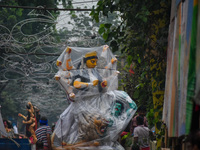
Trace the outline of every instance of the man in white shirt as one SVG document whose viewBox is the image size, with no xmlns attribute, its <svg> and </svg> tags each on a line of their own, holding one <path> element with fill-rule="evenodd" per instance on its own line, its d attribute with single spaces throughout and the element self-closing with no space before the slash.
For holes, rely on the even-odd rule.
<svg viewBox="0 0 200 150">
<path fill-rule="evenodd" d="M 149 130 L 150 132 L 149 128 L 144 126 L 144 118 L 142 116 L 138 116 L 136 119 L 137 121 L 137 125 L 138 125 L 134 130 L 134 144 L 138 144 L 140 148 L 140 150 L 150 150 L 149 141 Z"/>
</svg>

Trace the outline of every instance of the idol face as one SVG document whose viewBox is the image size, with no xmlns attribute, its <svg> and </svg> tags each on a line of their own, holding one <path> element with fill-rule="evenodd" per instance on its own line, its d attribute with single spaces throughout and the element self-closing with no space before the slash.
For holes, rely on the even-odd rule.
<svg viewBox="0 0 200 150">
<path fill-rule="evenodd" d="M 91 59 L 90 59 L 86 61 L 86 66 L 89 68 L 95 68 L 97 64 L 97 59 L 95 58 Z"/>
</svg>

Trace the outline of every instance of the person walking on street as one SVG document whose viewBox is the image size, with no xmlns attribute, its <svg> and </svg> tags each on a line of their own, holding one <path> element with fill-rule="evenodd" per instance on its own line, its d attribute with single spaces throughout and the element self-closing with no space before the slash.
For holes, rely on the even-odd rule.
<svg viewBox="0 0 200 150">
<path fill-rule="evenodd" d="M 134 132 L 134 146 L 135 144 L 139 145 L 140 150 L 150 150 L 149 140 L 150 142 L 149 136 L 149 132 L 150 132 L 149 128 L 144 126 L 144 118 L 141 116 L 139 116 L 136 118 L 137 124 L 139 126 L 135 127 Z"/>
<path fill-rule="evenodd" d="M 40 122 L 40 126 L 35 132 L 36 136 L 38 141 L 36 145 L 38 145 L 40 148 L 42 142 L 43 145 L 43 150 L 52 150 L 51 143 L 51 134 L 52 134 L 50 126 L 48 126 L 48 121 L 46 117 L 42 117 L 39 122 Z"/>
<path fill-rule="evenodd" d="M 136 119 L 138 116 L 142 116 L 144 119 L 144 126 L 147 127 L 148 127 L 148 122 L 146 116 L 145 118 L 146 112 L 146 108 L 145 110 L 144 106 L 140 106 L 137 111 L 138 113 L 138 115 L 137 115 L 132 119 L 130 129 L 130 133 L 133 134 L 134 132 L 134 128 L 138 126 L 137 123 Z"/>
</svg>

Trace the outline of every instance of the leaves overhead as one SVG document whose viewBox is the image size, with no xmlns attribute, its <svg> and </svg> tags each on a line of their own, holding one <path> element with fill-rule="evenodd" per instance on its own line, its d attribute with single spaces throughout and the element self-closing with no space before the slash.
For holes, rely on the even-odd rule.
<svg viewBox="0 0 200 150">
<path fill-rule="evenodd" d="M 107 24 L 102 22 L 98 31 L 103 37 L 106 42 L 110 42 L 110 46 L 113 51 L 119 50 L 121 53 L 125 54 L 125 58 L 127 59 L 127 65 L 123 66 L 121 78 L 122 78 L 121 83 L 122 87 L 137 101 L 138 105 L 145 105 L 149 109 L 153 107 L 152 93 L 157 90 L 164 90 L 164 84 L 157 84 L 161 82 L 163 83 L 165 79 L 165 72 L 166 52 L 168 31 L 170 11 L 170 0 L 157 0 L 153 1 L 145 0 L 140 1 L 136 0 L 99 0 L 95 9 L 94 7 L 90 14 L 95 21 L 99 21 L 100 16 L 108 16 L 109 14 L 114 12 L 117 13 L 120 19 L 120 24 Z M 134 74 L 130 75 L 128 72 L 131 65 Z M 152 87 L 152 80 L 156 80 L 156 84 Z"/>
</svg>

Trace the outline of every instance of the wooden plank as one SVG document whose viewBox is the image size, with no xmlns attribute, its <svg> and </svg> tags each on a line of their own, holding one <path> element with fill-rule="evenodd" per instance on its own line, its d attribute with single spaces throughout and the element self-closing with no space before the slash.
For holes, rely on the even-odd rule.
<svg viewBox="0 0 200 150">
<path fill-rule="evenodd" d="M 197 25 L 197 44 L 196 49 L 197 47 L 196 54 L 196 86 L 195 90 L 196 88 L 195 93 L 195 101 L 199 106 L 200 104 L 200 58 L 199 60 L 200 56 L 200 41 L 199 43 L 200 37 L 200 0 L 198 0 L 198 14 L 197 18 L 198 16 L 197 20 L 198 18 Z"/>
<path fill-rule="evenodd" d="M 186 40 L 186 27 L 187 23 L 188 5 L 188 0 L 183 3 L 182 11 L 182 15 L 181 32 L 181 46 L 180 63 L 180 83 L 179 90 L 180 88 L 179 103 L 179 113 L 178 118 L 179 116 L 179 121 L 178 130 L 179 128 L 178 136 L 185 134 L 185 130 L 186 112 L 186 99 L 187 87 L 188 69 L 188 62 L 189 58 L 187 45 Z"/>
<path fill-rule="evenodd" d="M 172 22 L 173 21 L 175 17 L 176 7 L 176 0 L 172 0 L 171 3 L 171 11 L 170 22 Z"/>
</svg>

